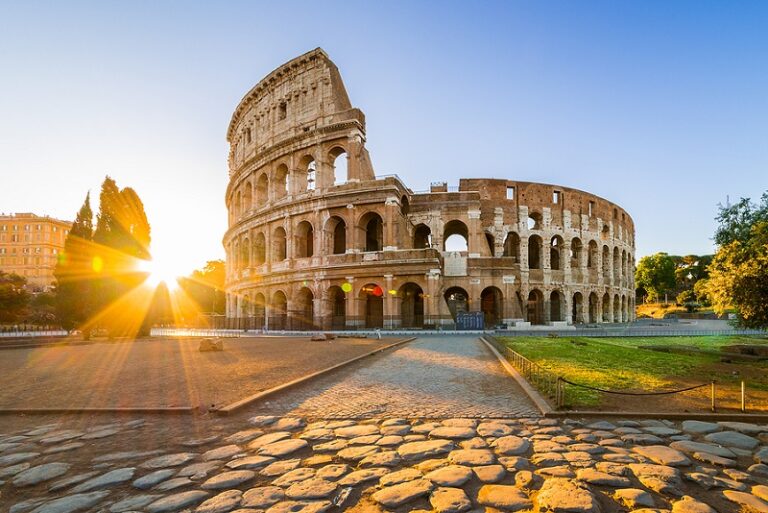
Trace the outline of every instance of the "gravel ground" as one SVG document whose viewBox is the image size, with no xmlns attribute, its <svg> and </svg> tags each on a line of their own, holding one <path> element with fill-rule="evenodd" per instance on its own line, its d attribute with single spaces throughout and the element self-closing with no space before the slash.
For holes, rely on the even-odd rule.
<svg viewBox="0 0 768 513">
<path fill-rule="evenodd" d="M 123 407 L 222 406 L 247 396 L 325 368 L 391 343 L 397 339 L 338 339 L 328 342 L 311 342 L 308 337 L 259 337 L 252 338 L 226 339 L 224 352 L 199 352 L 197 339 L 148 339 L 118 343 L 98 343 L 83 345 L 28 349 L 12 349 L 0 351 L 0 408 Z"/>
</svg>

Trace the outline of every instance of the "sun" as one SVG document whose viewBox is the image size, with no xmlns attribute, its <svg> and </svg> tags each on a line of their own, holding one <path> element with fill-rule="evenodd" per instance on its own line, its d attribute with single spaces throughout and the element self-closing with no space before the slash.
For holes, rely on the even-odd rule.
<svg viewBox="0 0 768 513">
<path fill-rule="evenodd" d="M 157 287 L 163 282 L 169 290 L 174 290 L 179 287 L 178 280 L 179 276 L 178 272 L 170 262 L 161 260 L 140 260 L 137 266 L 138 271 L 147 274 L 145 282 L 148 286 Z"/>
</svg>

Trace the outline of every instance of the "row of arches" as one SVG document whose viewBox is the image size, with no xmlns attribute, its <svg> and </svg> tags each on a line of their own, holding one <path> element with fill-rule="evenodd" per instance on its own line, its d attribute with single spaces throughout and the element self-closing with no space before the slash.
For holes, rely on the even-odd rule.
<svg viewBox="0 0 768 513">
<path fill-rule="evenodd" d="M 256 328 L 301 330 L 312 329 L 345 329 L 351 320 L 354 325 L 369 328 L 385 327 L 385 297 L 391 293 L 394 311 L 386 313 L 394 319 L 388 324 L 406 328 L 422 328 L 427 320 L 425 316 L 425 295 L 421 285 L 409 281 L 394 291 L 387 291 L 377 283 L 371 282 L 362 286 L 351 298 L 357 300 L 356 307 L 350 312 L 349 296 L 341 286 L 335 285 L 328 288 L 319 299 L 308 286 L 300 288 L 289 305 L 285 291 L 277 290 L 268 297 L 263 293 L 251 293 L 237 298 L 236 315 L 257 318 Z M 478 311 L 482 312 L 485 328 L 492 328 L 504 322 L 507 308 L 523 314 L 523 319 L 534 325 L 569 321 L 574 324 L 618 322 L 630 322 L 633 300 L 625 295 L 591 292 L 587 297 L 578 290 L 569 297 L 558 288 L 544 293 L 541 289 L 531 289 L 524 298 L 519 291 L 505 302 L 504 293 L 497 287 L 488 285 L 480 294 L 480 303 Z M 466 290 L 458 286 L 450 286 L 444 292 L 442 296 L 453 323 L 461 313 L 472 311 L 470 297 Z"/>
<path fill-rule="evenodd" d="M 278 200 L 289 195 L 315 190 L 320 182 L 324 185 L 338 185 L 346 182 L 348 178 L 348 153 L 342 146 L 335 146 L 324 155 L 324 159 L 318 162 L 313 155 L 307 154 L 298 159 L 296 168 L 291 171 L 285 162 L 277 162 L 272 171 L 266 170 L 259 173 L 252 179 L 244 181 L 232 195 L 230 206 L 230 223 L 253 209 L 261 208 L 272 201 Z M 326 181 L 320 178 L 322 162 L 329 162 L 328 172 L 330 176 Z"/>
</svg>

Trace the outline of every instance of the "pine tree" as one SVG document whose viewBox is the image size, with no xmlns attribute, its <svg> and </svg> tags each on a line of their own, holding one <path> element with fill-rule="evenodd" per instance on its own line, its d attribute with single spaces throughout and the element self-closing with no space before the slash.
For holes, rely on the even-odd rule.
<svg viewBox="0 0 768 513">
<path fill-rule="evenodd" d="M 88 193 L 83 204 L 80 209 L 65 241 L 64 250 L 59 254 L 54 274 L 56 281 L 56 305 L 57 317 L 64 328 L 70 330 L 86 321 L 93 313 L 91 300 L 93 264 L 92 260 L 93 214 L 90 204 L 90 193 Z"/>
</svg>

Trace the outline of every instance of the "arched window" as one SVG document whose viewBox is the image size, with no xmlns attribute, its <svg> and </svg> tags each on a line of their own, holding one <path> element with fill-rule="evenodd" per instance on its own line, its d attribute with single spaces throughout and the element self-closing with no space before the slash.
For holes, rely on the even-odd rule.
<svg viewBox="0 0 768 513">
<path fill-rule="evenodd" d="M 313 249 L 314 245 L 314 233 L 312 225 L 307 221 L 303 221 L 298 224 L 296 231 L 296 257 L 301 258 L 312 257 L 314 253 Z"/>
<path fill-rule="evenodd" d="M 550 321 L 556 322 L 563 320 L 561 295 L 559 291 L 552 291 L 550 295 Z"/>
<path fill-rule="evenodd" d="M 401 286 L 397 293 L 397 297 L 400 301 L 400 314 L 401 326 L 407 328 L 422 327 L 424 319 L 424 306 L 423 291 L 420 286 L 412 282 L 408 282 Z"/>
<path fill-rule="evenodd" d="M 459 313 L 467 312 L 469 310 L 468 299 L 469 297 L 467 293 L 463 288 L 457 287 L 450 287 L 444 294 L 444 298 L 447 304 L 449 310 L 454 321 L 456 321 L 457 315 Z"/>
<path fill-rule="evenodd" d="M 447 223 L 444 228 L 443 238 L 444 242 L 444 251 L 457 251 L 464 252 L 468 251 L 468 228 L 462 221 L 456 220 L 452 220 Z"/>
<path fill-rule="evenodd" d="M 563 240 L 558 234 L 551 239 L 550 248 L 550 268 L 553 270 L 561 270 L 561 253 L 563 246 Z"/>
<path fill-rule="evenodd" d="M 286 243 L 286 231 L 281 227 L 279 227 L 274 230 L 273 237 L 273 244 L 272 261 L 275 262 L 283 261 L 287 258 Z"/>
<path fill-rule="evenodd" d="M 588 246 L 587 263 L 587 267 L 591 269 L 595 268 L 597 264 L 599 254 L 598 253 L 598 244 L 593 240 L 590 241 Z"/>
<path fill-rule="evenodd" d="M 602 252 L 602 269 L 603 277 L 606 281 L 610 279 L 610 264 L 611 260 L 610 251 L 607 245 L 604 245 Z"/>
<path fill-rule="evenodd" d="M 431 248 L 432 243 L 431 236 L 431 230 L 426 224 L 420 224 L 416 226 L 414 234 L 414 241 L 413 245 L 414 249 L 424 249 Z"/>
<path fill-rule="evenodd" d="M 256 186 L 256 200 L 258 208 L 262 207 L 269 202 L 269 179 L 266 173 L 262 173 L 257 179 Z"/>
<path fill-rule="evenodd" d="M 246 183 L 243 198 L 243 209 L 245 213 L 251 210 L 252 206 L 253 192 L 253 188 L 250 181 Z"/>
<path fill-rule="evenodd" d="M 332 254 L 344 254 L 346 251 L 346 224 L 344 220 L 337 216 L 333 216 L 328 221 L 326 225 L 326 232 L 330 237 L 327 253 Z"/>
<path fill-rule="evenodd" d="M 336 147 L 331 150 L 329 154 L 333 167 L 332 171 L 334 179 L 333 181 L 334 185 L 340 185 L 346 183 L 348 179 L 348 155 L 344 149 L 340 147 Z"/>
<path fill-rule="evenodd" d="M 244 238 L 240 246 L 241 250 L 241 254 L 240 259 L 242 263 L 242 268 L 247 268 L 251 267 L 250 248 L 249 238 Z"/>
<path fill-rule="evenodd" d="M 346 297 L 344 291 L 338 286 L 333 286 L 329 288 L 328 297 L 331 304 L 331 329 L 337 330 L 346 328 Z"/>
<path fill-rule="evenodd" d="M 492 286 L 484 289 L 481 293 L 481 310 L 484 315 L 484 324 L 486 328 L 493 328 L 503 321 L 503 293 L 496 287 Z"/>
<path fill-rule="evenodd" d="M 366 252 L 383 251 L 383 220 L 376 212 L 370 212 L 361 217 L 359 227 L 364 234 L 365 247 L 364 249 Z"/>
<path fill-rule="evenodd" d="M 577 268 L 581 267 L 583 260 L 583 249 L 581 240 L 578 238 L 573 238 L 571 242 L 570 254 L 571 268 Z"/>
<path fill-rule="evenodd" d="M 277 200 L 286 196 L 288 192 L 288 167 L 284 164 L 280 164 L 277 168 L 274 175 L 273 187 L 274 187 L 273 193 L 273 197 Z"/>
<path fill-rule="evenodd" d="M 311 191 L 316 189 L 317 181 L 317 168 L 316 163 L 313 159 L 308 165 L 306 169 L 306 173 L 307 191 Z"/>
<path fill-rule="evenodd" d="M 533 235 L 529 237 L 528 246 L 528 265 L 529 269 L 541 269 L 542 265 L 541 252 L 543 243 L 541 237 L 537 235 Z"/>
<path fill-rule="evenodd" d="M 265 263 L 266 259 L 266 247 L 265 238 L 264 234 L 260 232 L 256 235 L 254 243 L 254 265 L 261 265 Z"/>
<path fill-rule="evenodd" d="M 504 244 L 504 251 L 503 256 L 508 257 L 513 257 L 518 264 L 520 260 L 520 239 L 519 235 L 515 232 L 509 232 L 506 237 Z"/>
<path fill-rule="evenodd" d="M 359 295 L 360 299 L 364 300 L 365 316 L 365 327 L 372 328 L 383 327 L 383 298 L 384 292 L 382 287 L 373 283 L 369 283 L 362 287 Z"/>
<path fill-rule="evenodd" d="M 537 289 L 532 289 L 529 294 L 527 304 L 527 321 L 535 325 L 544 324 L 544 297 L 542 292 Z"/>
<path fill-rule="evenodd" d="M 287 299 L 285 293 L 281 291 L 276 291 L 273 296 L 270 308 L 269 328 L 276 330 L 283 330 L 287 328 Z"/>
<path fill-rule="evenodd" d="M 527 221 L 527 225 L 529 230 L 540 230 L 542 227 L 542 215 L 537 212 L 533 212 L 529 214 Z"/>
</svg>

